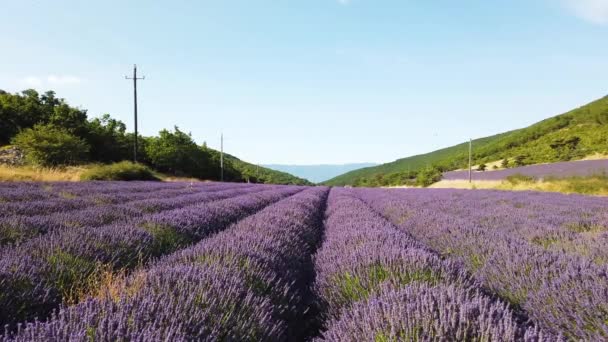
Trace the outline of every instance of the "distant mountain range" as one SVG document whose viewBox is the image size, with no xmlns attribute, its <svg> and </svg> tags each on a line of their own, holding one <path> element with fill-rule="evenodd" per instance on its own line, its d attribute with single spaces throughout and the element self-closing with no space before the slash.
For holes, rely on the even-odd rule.
<svg viewBox="0 0 608 342">
<path fill-rule="evenodd" d="M 519 166 L 581 159 L 592 154 L 608 155 L 608 95 L 569 112 L 549 118 L 527 127 L 479 139 L 473 140 L 473 156 L 474 164 L 478 164 L 506 160 L 509 166 Z M 342 185 L 371 186 L 399 185 L 420 171 L 431 166 L 446 171 L 466 168 L 468 164 L 468 141 L 460 144 L 428 153 L 409 157 L 376 166 L 351 171 L 323 182 L 327 185 L 338 186 Z"/>
<path fill-rule="evenodd" d="M 319 183 L 328 180 L 337 176 L 357 169 L 379 165 L 374 163 L 351 163 L 349 164 L 330 164 L 308 165 L 295 165 L 273 164 L 267 164 L 262 166 L 272 169 L 288 173 L 315 183 Z"/>
</svg>

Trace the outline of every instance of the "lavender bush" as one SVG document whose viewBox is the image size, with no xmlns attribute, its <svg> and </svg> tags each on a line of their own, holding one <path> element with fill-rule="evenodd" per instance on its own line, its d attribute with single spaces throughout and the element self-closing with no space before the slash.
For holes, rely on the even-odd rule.
<svg viewBox="0 0 608 342">
<path fill-rule="evenodd" d="M 607 250 L 602 247 L 608 227 L 606 199 L 581 196 L 540 193 L 514 193 L 494 191 L 435 190 L 383 191 L 361 190 L 360 195 L 376 209 L 422 242 L 450 259 L 462 262 L 475 278 L 485 287 L 524 313 L 546 331 L 575 340 L 605 340 L 608 336 L 608 271 L 606 263 Z"/>
<path fill-rule="evenodd" d="M 536 328 L 530 327 L 520 319 L 516 320 L 514 314 L 506 304 L 484 295 L 474 282 L 470 281 L 458 263 L 445 261 L 377 214 L 348 190 L 335 190 L 331 193 L 327 213 L 325 242 L 315 258 L 317 277 L 315 287 L 327 317 L 326 330 L 322 335 L 324 340 L 354 341 L 359 340 L 391 341 L 396 340 L 490 340 L 512 341 L 523 339 L 532 341 L 548 339 Z"/>
<path fill-rule="evenodd" d="M 209 203 L 203 202 L 193 206 L 192 210 L 186 212 L 181 209 L 175 209 L 180 215 L 170 212 L 146 215 L 125 223 L 96 227 L 78 227 L 60 230 L 31 240 L 22 245 L 0 251 L 0 306 L 7 309 L 0 312 L 0 324 L 11 324 L 36 317 L 43 318 L 67 298 L 87 292 L 89 286 L 93 283 L 90 278 L 103 269 L 116 270 L 123 268 L 130 268 L 153 257 L 169 253 L 179 248 L 197 241 L 224 228 L 233 222 L 257 211 L 265 206 L 301 190 L 297 187 L 265 187 L 263 192 L 254 192 L 244 189 L 243 195 Z M 164 217 L 178 217 L 189 226 L 169 225 L 159 225 Z"/>
<path fill-rule="evenodd" d="M 283 340 L 289 338 L 299 338 L 307 332 L 300 330 L 307 317 L 309 298 L 306 292 L 312 279 L 311 255 L 319 242 L 322 232 L 321 221 L 327 188 L 313 188 L 283 200 L 239 222 L 227 230 L 162 260 L 148 269 L 135 273 L 119 288 L 118 293 L 88 300 L 76 306 L 64 308 L 46 322 L 34 322 L 20 327 L 15 334 L 6 333 L 3 341 L 90 340 L 171 340 L 182 341 L 201 340 L 205 341 L 228 340 Z"/>
<path fill-rule="evenodd" d="M 328 340 L 333 341 L 385 341 L 408 340 L 435 341 L 600 341 L 608 339 L 608 204 L 604 198 L 544 193 L 418 189 L 335 189 L 212 183 L 93 182 L 89 183 L 0 183 L 0 325 L 7 324 L 0 341 L 169 341 L 260 341 Z"/>
</svg>

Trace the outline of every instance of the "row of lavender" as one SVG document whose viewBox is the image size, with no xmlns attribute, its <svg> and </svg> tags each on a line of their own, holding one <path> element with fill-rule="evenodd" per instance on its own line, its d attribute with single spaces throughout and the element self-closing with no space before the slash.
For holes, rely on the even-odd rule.
<svg viewBox="0 0 608 342">
<path fill-rule="evenodd" d="M 276 203 L 187 249 L 179 251 L 133 274 L 122 281 L 115 281 L 103 295 L 91 298 L 76 306 L 65 307 L 46 322 L 36 322 L 20 327 L 16 333 L 7 333 L 0 339 L 4 341 L 93 340 L 112 341 L 117 340 L 140 341 L 205 341 L 228 340 L 244 341 L 279 340 L 303 340 L 311 330 L 306 322 L 314 323 L 310 309 L 310 286 L 314 276 L 311 256 L 322 238 L 322 216 L 328 188 L 311 188 Z"/>
<path fill-rule="evenodd" d="M 244 184 L 220 183 L 183 183 L 179 182 L 173 183 L 137 182 L 133 184 L 121 184 L 117 182 L 109 182 L 104 186 L 98 183 L 75 183 L 82 184 L 78 187 L 71 183 L 45 183 L 45 185 L 33 185 L 29 183 L 16 183 L 22 185 L 21 189 L 13 183 L 3 183 L 0 187 L 0 201 L 3 205 L 0 209 L 0 217 L 6 217 L 14 215 L 27 215 L 48 214 L 58 211 L 74 210 L 91 206 L 114 204 L 120 204 L 131 201 L 169 197 L 173 197 L 202 192 L 232 188 L 252 187 L 256 185 Z"/>
<path fill-rule="evenodd" d="M 87 198 L 94 201 L 90 203 L 101 202 L 105 203 L 120 202 L 123 196 L 128 196 L 134 199 L 143 198 L 158 191 L 183 190 L 187 188 L 193 190 L 201 190 L 216 186 L 224 185 L 220 183 L 194 183 L 190 184 L 178 182 L 172 183 L 150 182 L 136 182 L 126 184 L 119 182 L 88 182 L 84 183 L 66 182 L 44 183 L 20 182 L 2 183 L 0 190 L 0 202 L 8 205 L 3 207 L 1 213 L 10 212 L 14 210 L 10 208 L 15 206 L 18 211 L 20 209 L 18 203 L 33 205 L 38 205 L 44 201 L 63 200 Z"/>
<path fill-rule="evenodd" d="M 7 324 L 12 330 L 16 323 L 30 320 L 36 317 L 43 319 L 62 303 L 77 301 L 93 292 L 99 286 L 104 274 L 127 270 L 145 264 L 153 258 L 170 253 L 202 239 L 212 233 L 222 230 L 233 222 L 252 214 L 272 203 L 302 190 L 300 187 L 227 185 L 201 186 L 199 191 L 187 194 L 178 192 L 174 197 L 152 199 L 127 202 L 154 201 L 155 205 L 144 210 L 136 206 L 120 211 L 114 207 L 103 206 L 68 211 L 65 217 L 52 214 L 45 216 L 48 220 L 40 220 L 45 223 L 36 228 L 37 234 L 17 245 L 8 245 L 0 250 L 0 310 L 0 325 Z M 120 213 L 109 220 L 107 216 L 95 214 L 114 211 Z M 142 183 L 142 194 L 150 190 L 150 185 Z M 70 224 L 61 224 L 62 218 L 70 220 Z M 13 226 L 17 232 L 25 226 Z M 4 221 L 9 227 L 14 221 Z"/>
<path fill-rule="evenodd" d="M 70 191 L 71 198 L 51 199 L 29 202 L 13 202 L 4 204 L 0 210 L 0 249 L 6 246 L 19 244 L 31 238 L 59 229 L 96 226 L 116 222 L 124 222 L 143 215 L 181 207 L 204 201 L 216 200 L 238 195 L 245 189 L 263 189 L 247 185 L 225 184 L 206 185 L 201 187 L 194 187 L 183 184 L 178 188 L 174 187 L 160 187 L 154 183 L 148 183 L 136 188 L 127 186 L 119 192 L 115 190 L 112 194 L 105 195 L 93 192 L 97 189 L 87 189 L 90 191 L 77 196 Z M 108 200 L 100 200 L 101 196 L 107 196 Z"/>
<path fill-rule="evenodd" d="M 477 172 L 473 173 L 473 180 L 503 180 L 510 176 L 519 174 L 540 179 L 550 177 L 555 177 L 560 178 L 578 176 L 584 177 L 608 173 L 608 159 L 603 160 L 591 160 L 551 163 L 552 164 L 539 164 L 501 170 Z M 469 171 L 450 171 L 443 174 L 443 179 L 448 180 L 469 180 Z"/>
<path fill-rule="evenodd" d="M 410 341 L 414 340 L 503 341 L 525 340 L 529 341 L 550 340 L 551 336 L 517 319 L 507 305 L 483 294 L 475 282 L 470 280 L 459 264 L 443 260 L 407 234 L 401 231 L 378 214 L 349 190 L 333 190 L 329 199 L 325 224 L 326 230 L 324 243 L 315 258 L 316 274 L 315 290 L 322 303 L 321 307 L 326 316 L 326 324 L 322 339 L 330 341 Z"/>
<path fill-rule="evenodd" d="M 492 191 L 434 190 L 382 191 L 367 189 L 357 191 L 364 200 L 404 231 L 450 260 L 461 262 L 475 279 L 486 289 L 504 300 L 547 332 L 573 340 L 608 340 L 608 251 L 605 247 L 608 240 L 608 204 L 604 198 L 529 192 L 519 193 Z"/>
<path fill-rule="evenodd" d="M 445 190 L 409 190 L 333 189 L 329 195 L 323 243 L 321 219 L 327 194 L 327 188 L 265 187 L 214 184 L 201 186 L 200 192 L 184 193 L 179 188 L 165 189 L 167 198 L 149 199 L 162 205 L 129 208 L 142 211 L 127 221 L 110 224 L 86 222 L 55 227 L 0 251 L 0 308 L 0 319 L 12 324 L 1 340 L 303 340 L 322 332 L 318 339 L 343 341 L 442 340 L 602 340 L 608 338 L 608 290 L 607 273 L 608 253 L 602 247 L 608 239 L 608 205 L 600 198 L 533 193 Z M 138 271 L 125 278 L 100 279 L 101 270 L 114 275 L 121 269 L 131 270 L 138 265 Z M 46 322 L 44 318 L 68 299 L 88 299 L 76 306 L 64 306 Z M 122 207 L 140 203 L 142 199 L 126 200 Z M 148 266 L 153 257 L 172 254 Z M 91 209 L 72 209 L 69 214 L 83 213 Z M 13 323 L 31 320 L 16 329 Z M 35 315 L 43 319 L 39 322 L 30 322 Z M 201 241 L 185 250 L 180 248 Z M 179 208 L 169 205 L 179 201 Z"/>
</svg>

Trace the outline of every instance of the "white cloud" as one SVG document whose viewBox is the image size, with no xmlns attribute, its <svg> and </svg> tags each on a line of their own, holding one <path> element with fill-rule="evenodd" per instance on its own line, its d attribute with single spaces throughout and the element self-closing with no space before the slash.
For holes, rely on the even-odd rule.
<svg viewBox="0 0 608 342">
<path fill-rule="evenodd" d="M 55 75 L 51 75 L 47 77 L 47 79 L 48 83 L 54 85 L 63 85 L 78 84 L 81 82 L 80 78 L 74 76 L 68 75 L 59 76 Z"/>
<path fill-rule="evenodd" d="M 56 86 L 62 86 L 79 84 L 83 81 L 81 79 L 75 76 L 69 75 L 50 75 L 46 77 L 29 76 L 19 80 L 20 84 L 31 87 Z"/>
<path fill-rule="evenodd" d="M 38 86 L 42 85 L 43 81 L 40 78 L 32 76 L 28 76 L 20 80 L 20 83 L 29 86 Z"/>
<path fill-rule="evenodd" d="M 574 12 L 575 14 L 583 19 L 596 24 L 608 24 L 608 0 L 562 0 L 565 6 Z"/>
</svg>

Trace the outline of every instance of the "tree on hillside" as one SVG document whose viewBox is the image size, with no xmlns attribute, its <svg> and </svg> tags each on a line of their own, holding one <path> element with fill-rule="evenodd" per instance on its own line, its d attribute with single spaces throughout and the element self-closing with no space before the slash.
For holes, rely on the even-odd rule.
<svg viewBox="0 0 608 342">
<path fill-rule="evenodd" d="M 418 172 L 416 179 L 417 185 L 427 187 L 441 180 L 442 176 L 442 172 L 439 168 L 435 167 L 428 167 Z"/>
<path fill-rule="evenodd" d="M 132 151 L 132 145 L 126 134 L 126 125 L 121 121 L 114 119 L 108 114 L 104 114 L 101 118 L 95 118 L 91 120 L 88 126 L 87 140 L 91 147 L 91 159 L 103 162 L 115 162 L 130 159 Z M 141 158 L 143 161 L 145 158 Z"/>
<path fill-rule="evenodd" d="M 521 155 L 519 155 L 514 158 L 514 166 L 516 167 L 520 167 L 526 165 L 525 161 L 526 157 L 527 156 Z"/>
<path fill-rule="evenodd" d="M 47 122 L 57 127 L 61 127 L 75 135 L 82 137 L 86 136 L 88 130 L 87 111 L 71 107 L 62 100 L 61 99 L 58 105 L 53 106 L 52 111 L 48 113 L 49 115 Z"/>
<path fill-rule="evenodd" d="M 33 127 L 38 124 L 52 124 L 80 137 L 84 137 L 87 130 L 87 115 L 85 110 L 71 107 L 62 99 L 58 99 L 53 91 L 48 91 L 41 95 L 36 91 L 32 89 L 28 89 L 18 94 L 10 94 L 6 92 L 0 93 L 0 144 L 6 144 L 21 131 Z"/>
<path fill-rule="evenodd" d="M 159 136 L 150 139 L 146 148 L 146 153 L 152 165 L 160 171 L 172 173 L 172 174 L 204 178 L 210 178 L 208 167 L 211 164 L 210 159 L 211 156 L 196 144 L 190 134 L 183 133 L 176 125 L 173 132 L 165 130 L 159 131 Z"/>
<path fill-rule="evenodd" d="M 581 140 L 577 135 L 568 139 L 556 139 L 550 146 L 553 150 L 555 154 L 555 158 L 560 161 L 568 161 L 576 156 L 576 150 Z"/>
<path fill-rule="evenodd" d="M 124 123 L 105 114 L 99 118 L 88 119 L 86 110 L 71 106 L 63 99 L 56 96 L 55 92 L 49 91 L 42 94 L 30 89 L 22 92 L 13 94 L 0 90 L 0 146 L 13 142 L 19 145 L 29 157 L 30 162 L 41 165 L 55 165 L 79 163 L 88 160 L 106 163 L 132 159 L 134 134 L 126 132 L 126 127 Z M 220 153 L 206 146 L 197 146 L 190 135 L 181 131 L 176 127 L 174 131 L 163 130 L 158 137 L 138 137 L 138 161 L 147 164 L 165 172 L 207 179 L 220 179 Z M 245 179 L 256 182 L 290 184 L 307 184 L 307 182 L 291 175 L 264 168 L 259 168 L 228 155 L 224 155 L 224 179 L 228 181 L 241 181 Z"/>
<path fill-rule="evenodd" d="M 14 95 L 4 92 L 0 95 L 0 144 L 5 144 L 9 143 L 11 138 L 15 136 L 20 130 L 33 127 L 37 123 L 43 122 L 43 111 L 41 107 L 41 100 L 38 93 L 34 89 L 24 91 L 19 95 Z"/>
<path fill-rule="evenodd" d="M 25 152 L 26 160 L 32 164 L 43 166 L 50 166 L 71 165 L 80 164 L 88 159 L 89 145 L 82 139 L 72 134 L 68 130 L 48 124 L 46 125 L 37 125 L 32 128 L 25 129 L 13 138 L 12 142 Z"/>
<path fill-rule="evenodd" d="M 600 125 L 604 125 L 608 124 L 608 108 L 595 114 L 595 119 L 596 123 Z"/>
<path fill-rule="evenodd" d="M 477 169 L 479 171 L 486 171 L 487 167 L 488 166 L 484 163 L 483 163 L 479 165 Z"/>
</svg>

